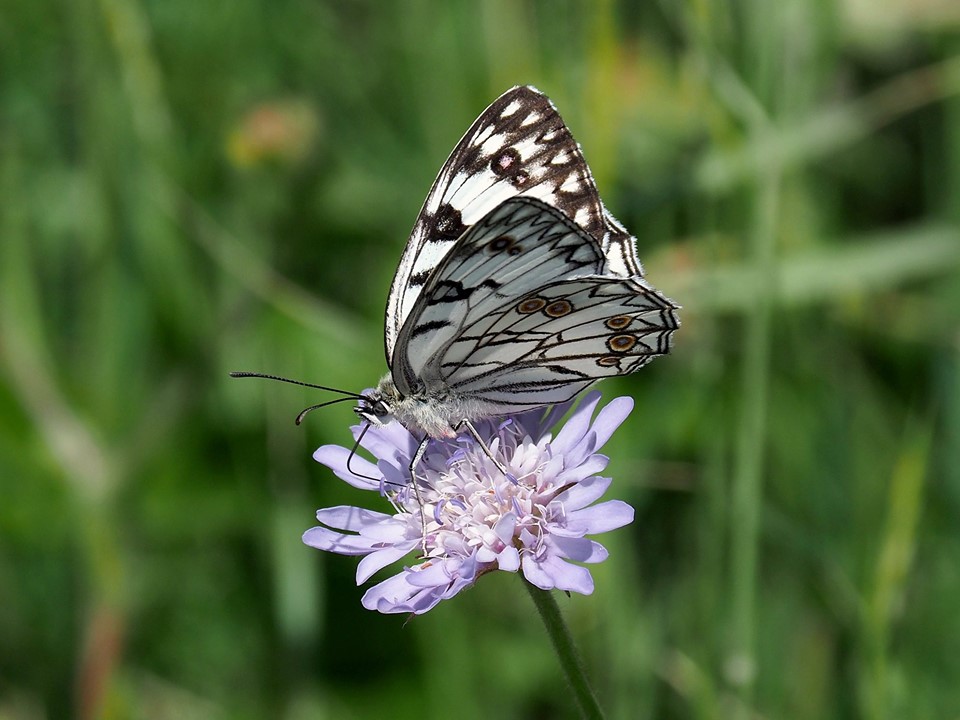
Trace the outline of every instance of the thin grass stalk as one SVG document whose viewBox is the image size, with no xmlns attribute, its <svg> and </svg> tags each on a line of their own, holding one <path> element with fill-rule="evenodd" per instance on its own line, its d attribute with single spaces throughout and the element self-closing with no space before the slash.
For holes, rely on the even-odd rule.
<svg viewBox="0 0 960 720">
<path fill-rule="evenodd" d="M 743 357 L 740 380 L 742 412 L 737 438 L 733 483 L 731 537 L 731 642 L 726 668 L 728 678 L 737 689 L 742 703 L 735 712 L 738 718 L 748 718 L 756 672 L 755 643 L 757 575 L 760 513 L 762 502 L 762 478 L 766 432 L 772 306 L 775 286 L 776 230 L 781 177 L 775 167 L 761 178 L 755 192 L 749 258 L 752 264 L 756 301 L 747 315 L 742 349 Z"/>
</svg>

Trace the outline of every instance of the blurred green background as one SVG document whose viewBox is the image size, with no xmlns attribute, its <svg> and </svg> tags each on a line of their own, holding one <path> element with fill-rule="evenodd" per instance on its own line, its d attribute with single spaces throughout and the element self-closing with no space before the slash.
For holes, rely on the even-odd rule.
<svg viewBox="0 0 960 720">
<path fill-rule="evenodd" d="M 448 151 L 484 106 L 513 84 L 533 83 L 553 98 L 584 149 L 607 205 L 636 235 L 651 282 L 685 307 L 672 356 L 602 390 L 633 395 L 638 409 L 609 447 L 614 496 L 637 507 L 636 523 L 603 539 L 612 558 L 594 569 L 596 594 L 559 598 L 610 718 L 960 719 L 960 5 L 954 0 L 703 0 L 647 2 L 335 2 L 328 0 L 2 0 L 0 7 L 0 718 L 571 718 L 575 712 L 532 606 L 515 576 L 492 576 L 421 618 L 383 617 L 360 608 L 354 559 L 324 555 L 299 543 L 317 507 L 377 501 L 344 485 L 309 457 L 322 442 L 348 443 L 349 406 L 322 409 L 297 428 L 292 418 L 324 395 L 277 383 L 229 380 L 229 370 L 260 370 L 354 390 L 372 386 L 383 371 L 382 312 L 390 279 L 419 206 Z"/>
</svg>

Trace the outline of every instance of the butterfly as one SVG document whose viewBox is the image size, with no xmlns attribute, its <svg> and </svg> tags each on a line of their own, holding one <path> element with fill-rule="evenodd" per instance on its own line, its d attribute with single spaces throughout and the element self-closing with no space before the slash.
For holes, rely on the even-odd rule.
<svg viewBox="0 0 960 720">
<path fill-rule="evenodd" d="M 385 351 L 389 371 L 374 390 L 357 397 L 356 414 L 376 427 L 394 420 L 424 438 L 410 471 L 415 468 L 429 438 L 453 437 L 465 426 L 479 440 L 471 423 L 567 401 L 599 379 L 631 373 L 670 349 L 671 337 L 679 325 L 678 306 L 645 281 L 634 238 L 604 207 L 581 150 L 549 98 L 529 85 L 509 89 L 480 114 L 446 160 L 416 220 L 390 288 L 385 316 Z"/>
</svg>

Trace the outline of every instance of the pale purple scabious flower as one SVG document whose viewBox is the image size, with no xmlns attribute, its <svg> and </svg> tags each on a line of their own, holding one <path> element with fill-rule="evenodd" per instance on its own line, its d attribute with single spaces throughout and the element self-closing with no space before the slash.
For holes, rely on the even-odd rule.
<svg viewBox="0 0 960 720">
<path fill-rule="evenodd" d="M 590 422 L 601 395 L 593 391 L 586 396 L 554 438 L 550 431 L 572 403 L 519 415 L 500 421 L 482 421 L 474 424 L 493 455 L 507 471 L 506 477 L 471 436 L 432 441 L 417 471 L 422 509 L 409 483 L 409 465 L 419 441 L 397 422 L 368 429 L 360 444 L 377 458 L 376 465 L 355 454 L 347 468 L 350 449 L 334 445 L 320 446 L 313 457 L 354 487 L 382 492 L 393 504 L 393 515 L 344 505 L 320 510 L 316 515 L 323 526 L 309 529 L 302 538 L 309 546 L 347 555 L 364 555 L 357 568 L 357 584 L 362 584 L 378 570 L 416 550 L 426 550 L 421 562 L 370 588 L 361 599 L 364 607 L 384 613 L 422 613 L 474 583 L 483 574 L 497 569 L 513 572 L 521 569 L 527 581 L 540 588 L 591 593 L 595 587 L 589 570 L 573 562 L 598 563 L 608 557 L 604 546 L 584 536 L 623 527 L 633 521 L 634 510 L 619 499 L 595 504 L 612 480 L 596 475 L 606 467 L 609 458 L 596 453 L 631 412 L 633 401 L 621 396 L 605 406 Z"/>
</svg>

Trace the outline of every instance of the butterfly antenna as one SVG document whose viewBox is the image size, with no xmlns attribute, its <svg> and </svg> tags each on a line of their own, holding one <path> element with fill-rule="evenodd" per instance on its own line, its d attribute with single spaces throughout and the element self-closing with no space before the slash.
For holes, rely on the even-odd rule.
<svg viewBox="0 0 960 720">
<path fill-rule="evenodd" d="M 360 394 L 321 385 L 299 381 L 274 375 L 254 372 L 240 371 L 230 372 L 230 376 L 235 378 L 252 377 L 273 380 L 301 386 L 311 388 L 319 389 L 342 394 L 354 399 L 360 399 L 364 397 Z"/>
<path fill-rule="evenodd" d="M 334 404 L 344 402 L 352 402 L 357 398 L 351 397 L 340 398 L 313 405 L 306 408 L 299 413 L 295 420 L 295 424 L 299 426 L 307 414 L 314 410 Z"/>
</svg>

